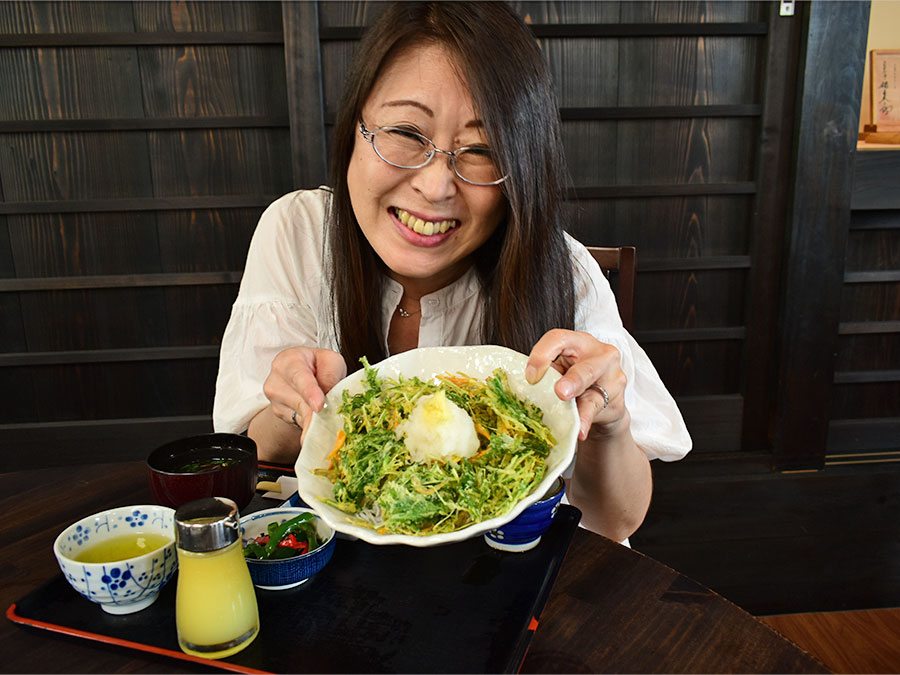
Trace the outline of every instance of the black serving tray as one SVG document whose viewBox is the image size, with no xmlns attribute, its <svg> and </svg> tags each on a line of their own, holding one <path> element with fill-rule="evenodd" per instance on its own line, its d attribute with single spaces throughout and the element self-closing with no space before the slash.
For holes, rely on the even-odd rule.
<svg viewBox="0 0 900 675">
<path fill-rule="evenodd" d="M 177 576 L 164 587 L 158 600 L 147 609 L 125 616 L 112 616 L 76 593 L 60 574 L 12 605 L 6 615 L 18 623 L 205 664 L 237 672 L 397 673 L 448 672 L 459 673 L 516 672 L 520 667 L 541 612 L 581 516 L 576 507 L 560 505 L 554 521 L 536 548 L 522 553 L 501 552 L 489 547 L 481 535 L 456 543 L 424 548 L 371 545 L 360 540 L 339 538 L 330 564 L 307 582 L 287 591 L 257 590 L 261 629 L 256 641 L 236 655 L 216 662 L 185 655 L 178 647 L 174 611 Z"/>
</svg>

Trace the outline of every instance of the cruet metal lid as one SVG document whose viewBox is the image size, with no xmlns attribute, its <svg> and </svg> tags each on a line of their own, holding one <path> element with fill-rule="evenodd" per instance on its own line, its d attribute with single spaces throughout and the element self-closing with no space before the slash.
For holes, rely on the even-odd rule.
<svg viewBox="0 0 900 675">
<path fill-rule="evenodd" d="M 175 511 L 175 523 L 176 546 L 182 550 L 194 552 L 209 552 L 224 548 L 240 539 L 240 517 L 236 503 L 232 500 L 224 497 L 207 497 L 184 504 Z"/>
</svg>

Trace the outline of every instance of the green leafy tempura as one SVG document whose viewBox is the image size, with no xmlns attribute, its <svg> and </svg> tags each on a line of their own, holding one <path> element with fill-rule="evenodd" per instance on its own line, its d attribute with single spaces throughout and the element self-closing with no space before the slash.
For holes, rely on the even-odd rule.
<svg viewBox="0 0 900 675">
<path fill-rule="evenodd" d="M 539 485 L 546 471 L 546 458 L 556 442 L 548 426 L 543 422 L 540 408 L 517 397 L 509 388 L 506 372 L 498 368 L 483 383 L 463 374 L 438 376 L 439 384 L 424 382 L 417 378 L 379 378 L 377 371 L 364 360 L 366 391 L 352 396 L 344 390 L 339 413 L 344 419 L 343 429 L 339 432 L 330 468 L 314 470 L 333 482 L 333 498 L 323 501 L 355 517 L 353 521 L 385 533 L 421 535 L 450 532 L 504 514 Z M 480 446 L 478 452 L 470 458 L 451 457 L 444 461 L 415 462 L 395 430 L 400 422 L 408 418 L 420 397 L 434 393 L 443 388 L 446 398 L 467 412 L 474 422 Z"/>
</svg>

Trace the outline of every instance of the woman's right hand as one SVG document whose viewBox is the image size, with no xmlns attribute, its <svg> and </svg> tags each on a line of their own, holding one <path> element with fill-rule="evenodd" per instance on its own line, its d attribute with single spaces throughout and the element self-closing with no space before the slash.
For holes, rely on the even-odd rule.
<svg viewBox="0 0 900 675">
<path fill-rule="evenodd" d="M 294 426 L 294 414 L 296 410 L 296 424 L 302 429 L 301 444 L 314 412 L 319 412 L 324 408 L 325 396 L 331 388 L 346 376 L 346 365 L 343 358 L 339 353 L 326 349 L 302 347 L 288 348 L 276 355 L 273 361 L 270 373 L 264 384 L 264 392 L 270 402 L 271 412 L 279 419 L 289 425 Z"/>
</svg>

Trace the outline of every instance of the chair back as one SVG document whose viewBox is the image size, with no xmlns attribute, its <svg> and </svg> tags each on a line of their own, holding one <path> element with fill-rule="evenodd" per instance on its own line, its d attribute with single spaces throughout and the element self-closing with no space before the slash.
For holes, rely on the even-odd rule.
<svg viewBox="0 0 900 675">
<path fill-rule="evenodd" d="M 619 311 L 624 327 L 631 333 L 633 329 L 634 292 L 636 269 L 636 247 L 632 246 L 610 247 L 596 247 L 588 246 L 587 249 L 598 263 L 604 273 L 610 278 L 610 272 L 615 271 L 618 278 L 618 285 L 616 296 Z"/>
</svg>

